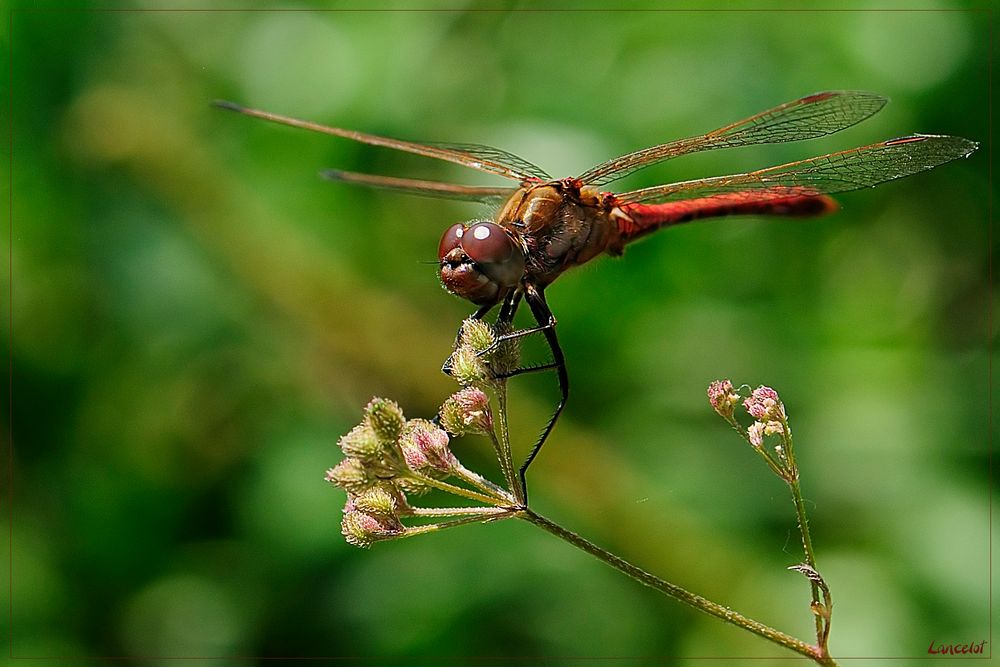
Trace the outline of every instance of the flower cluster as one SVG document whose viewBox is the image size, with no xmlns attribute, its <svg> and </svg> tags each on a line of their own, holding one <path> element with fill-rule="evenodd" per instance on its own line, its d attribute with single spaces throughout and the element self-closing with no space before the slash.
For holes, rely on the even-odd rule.
<svg viewBox="0 0 1000 667">
<path fill-rule="evenodd" d="M 713 381 L 709 386 L 707 392 L 710 404 L 714 410 L 739 432 L 747 442 L 765 458 L 769 465 L 778 475 L 787 480 L 792 478 L 797 474 L 791 449 L 792 444 L 790 431 L 784 406 L 774 388 L 762 385 L 751 391 L 749 397 L 743 398 L 728 379 Z M 735 409 L 742 399 L 743 409 L 755 420 L 750 426 L 745 428 L 736 420 Z M 764 447 L 766 436 L 778 436 L 779 440 L 770 451 Z"/>
<path fill-rule="evenodd" d="M 491 518 L 508 511 L 515 503 L 511 494 L 463 466 L 451 450 L 449 432 L 455 435 L 492 433 L 493 418 L 488 398 L 485 393 L 475 387 L 467 387 L 449 398 L 441 408 L 440 419 L 445 429 L 426 419 L 406 419 L 400 407 L 391 400 L 374 397 L 365 408 L 363 421 L 338 441 L 345 458 L 326 472 L 326 480 L 346 491 L 348 495 L 342 522 L 342 532 L 348 543 L 366 548 L 376 541 L 412 535 L 446 527 L 451 524 L 428 524 L 408 527 L 402 522 L 405 517 L 443 517 L 470 516 L 478 520 L 484 517 Z M 431 489 L 438 489 L 487 505 L 475 507 L 430 509 L 411 506 L 410 498 L 421 495 Z M 467 484 L 461 487 L 445 480 L 453 477 Z M 468 517 L 451 523 L 468 522 Z"/>
</svg>

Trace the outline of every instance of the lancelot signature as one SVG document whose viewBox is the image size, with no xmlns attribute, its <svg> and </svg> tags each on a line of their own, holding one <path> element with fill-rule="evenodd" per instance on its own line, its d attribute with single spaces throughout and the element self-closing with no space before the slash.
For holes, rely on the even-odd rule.
<svg viewBox="0 0 1000 667">
<path fill-rule="evenodd" d="M 928 649 L 928 654 L 943 654 L 947 655 L 974 654 L 983 654 L 986 639 L 977 643 L 955 644 L 950 644 L 942 643 L 936 644 L 933 640 Z"/>
</svg>

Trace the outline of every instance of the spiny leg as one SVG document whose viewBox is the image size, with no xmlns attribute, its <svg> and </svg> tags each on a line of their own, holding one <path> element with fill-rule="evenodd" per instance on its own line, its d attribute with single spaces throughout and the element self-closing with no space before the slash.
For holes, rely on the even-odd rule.
<svg viewBox="0 0 1000 667">
<path fill-rule="evenodd" d="M 519 469 L 519 474 L 521 485 L 525 493 L 525 504 L 527 498 L 526 471 L 537 455 L 553 428 L 567 402 L 569 390 L 568 374 L 563 353 L 559 344 L 555 329 L 556 321 L 545 300 L 543 291 L 531 285 L 527 285 L 525 289 L 525 298 L 539 326 L 536 330 L 542 331 L 549 346 L 552 355 L 553 361 L 550 367 L 554 367 L 557 372 L 558 383 L 561 395 L 558 405 L 549 419 L 533 448 Z M 540 366 L 537 370 L 544 370 Z"/>
</svg>

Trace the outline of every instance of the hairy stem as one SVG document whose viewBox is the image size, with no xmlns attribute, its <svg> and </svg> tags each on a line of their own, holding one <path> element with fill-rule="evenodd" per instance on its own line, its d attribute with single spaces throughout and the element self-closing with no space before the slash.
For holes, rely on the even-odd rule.
<svg viewBox="0 0 1000 667">
<path fill-rule="evenodd" d="M 510 501 L 506 499 L 486 495 L 455 485 L 420 474 L 411 472 L 410 474 L 421 482 L 427 485 L 464 498 L 489 505 L 504 507 L 508 505 Z"/>
<path fill-rule="evenodd" d="M 517 503 L 523 505 L 525 501 L 525 494 L 515 473 L 509 436 L 509 428 L 507 420 L 507 395 L 505 383 L 500 383 L 496 388 L 496 396 L 499 409 L 497 413 L 497 429 L 499 433 L 499 438 L 494 432 L 491 438 L 505 478 L 509 487 L 513 493 Z"/>
<path fill-rule="evenodd" d="M 515 500 L 511 494 L 506 490 L 498 486 L 482 476 L 470 470 L 460 463 L 458 463 L 453 471 L 454 475 L 470 484 L 475 486 L 490 495 L 503 500 L 509 504 L 514 504 Z"/>
</svg>

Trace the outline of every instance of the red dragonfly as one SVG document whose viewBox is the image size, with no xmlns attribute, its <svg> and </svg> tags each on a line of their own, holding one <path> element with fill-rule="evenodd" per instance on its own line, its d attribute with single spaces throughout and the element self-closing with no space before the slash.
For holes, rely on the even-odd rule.
<svg viewBox="0 0 1000 667">
<path fill-rule="evenodd" d="M 836 202 L 826 195 L 870 187 L 921 172 L 971 154 L 979 144 L 960 137 L 916 134 L 746 173 L 699 179 L 617 193 L 603 191 L 600 187 L 648 166 L 689 153 L 747 145 L 789 142 L 819 137 L 843 130 L 879 112 L 888 98 L 860 91 L 827 91 L 791 101 L 706 134 L 653 146 L 612 159 L 575 177 L 553 179 L 538 167 L 503 150 L 481 145 L 409 142 L 326 126 L 220 101 L 216 105 L 248 116 L 460 164 L 476 170 L 506 177 L 517 184 L 507 187 L 462 185 L 328 170 L 321 173 L 331 180 L 421 195 L 483 202 L 498 207 L 493 219 L 458 223 L 446 229 L 438 248 L 441 281 L 449 291 L 480 306 L 472 317 L 483 318 L 499 304 L 498 325 L 508 330 L 522 298 L 528 305 L 538 326 L 506 333 L 504 339 L 542 332 L 552 353 L 551 363 L 518 371 L 555 369 L 561 394 L 559 403 L 520 469 L 521 486 L 525 489 L 525 474 L 560 416 L 568 397 L 569 382 L 565 359 L 556 335 L 556 321 L 545 299 L 545 288 L 566 270 L 603 254 L 620 255 L 627 244 L 656 230 L 700 218 L 740 215 L 814 216 L 836 211 Z"/>
</svg>

